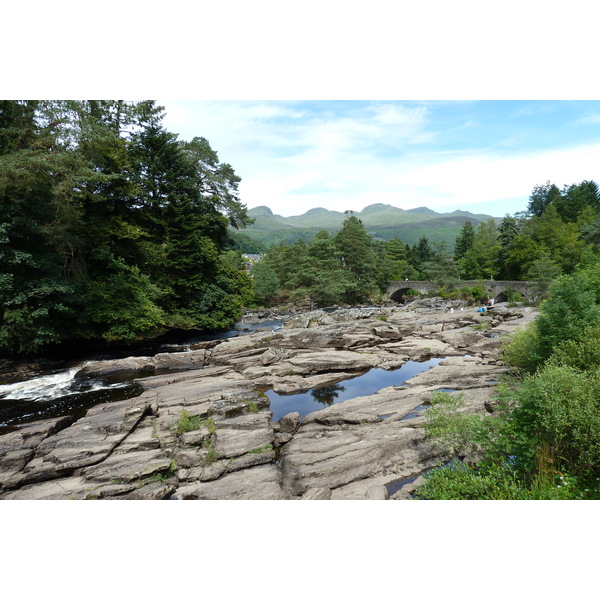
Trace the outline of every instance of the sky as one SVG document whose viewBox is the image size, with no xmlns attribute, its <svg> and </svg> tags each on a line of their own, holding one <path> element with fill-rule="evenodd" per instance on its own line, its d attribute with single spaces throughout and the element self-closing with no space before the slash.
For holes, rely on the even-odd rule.
<svg viewBox="0 0 600 600">
<path fill-rule="evenodd" d="M 500 216 L 526 210 L 533 187 L 549 181 L 561 187 L 586 180 L 600 181 L 600 100 L 539 100 L 424 101 L 412 100 L 278 100 L 156 100 L 165 110 L 164 126 L 184 140 L 205 136 L 221 162 L 230 163 L 241 178 L 240 199 L 249 208 L 268 206 L 274 213 L 284 216 L 299 215 L 314 207 L 357 212 L 371 204 L 382 203 L 406 209 L 425 206 L 440 213 L 461 210 Z"/>
<path fill-rule="evenodd" d="M 356 211 L 379 202 L 406 209 L 424 206 L 440 212 L 459 209 L 501 216 L 525 210 L 533 187 L 550 181 L 560 187 L 600 177 L 600 102 L 596 78 L 597 32 L 588 1 L 506 0 L 501 6 L 476 0 L 412 2 L 374 0 L 368 5 L 351 0 L 308 0 L 283 6 L 279 0 L 234 1 L 225 3 L 191 3 L 175 0 L 156 11 L 146 10 L 153 2 L 107 0 L 85 28 L 68 23 L 81 17 L 76 0 L 59 0 L 51 5 L 39 2 L 35 12 L 21 2 L 6 7 L 6 22 L 27 22 L 30 40 L 46 39 L 49 22 L 57 18 L 60 30 L 70 32 L 39 49 L 32 43 L 23 46 L 19 26 L 5 28 L 0 44 L 12 59 L 3 63 L 0 98 L 98 98 L 155 99 L 166 108 L 165 126 L 185 140 L 202 135 L 241 178 L 240 199 L 249 208 L 264 205 L 284 216 L 301 214 L 314 207 Z M 118 36 L 115 43 L 105 44 L 109 30 Z M 115 27 L 116 12 L 123 27 Z"/>
</svg>

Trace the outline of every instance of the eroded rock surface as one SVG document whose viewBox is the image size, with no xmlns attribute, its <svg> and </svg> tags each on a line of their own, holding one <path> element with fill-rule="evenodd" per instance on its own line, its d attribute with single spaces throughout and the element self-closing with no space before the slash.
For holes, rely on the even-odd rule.
<svg viewBox="0 0 600 600">
<path fill-rule="evenodd" d="M 317 311 L 293 317 L 281 331 L 257 333 L 210 344 L 193 351 L 100 362 L 86 366 L 78 376 L 111 379 L 151 375 L 137 380 L 145 391 L 134 399 L 96 405 L 80 419 L 66 417 L 22 425 L 0 436 L 0 499 L 387 499 L 389 482 L 416 476 L 446 458 L 426 439 L 421 424 L 433 391 L 445 387 L 464 394 L 467 410 L 485 412 L 484 403 L 490 403 L 499 376 L 506 370 L 498 359 L 500 344 L 515 328 L 532 320 L 536 311 L 526 308 L 508 310 L 500 304 L 491 315 L 480 316 L 473 308 L 451 312 L 431 302 L 402 307 Z M 271 388 L 281 393 L 301 392 L 353 376 L 372 368 L 396 369 L 408 361 L 433 357 L 445 357 L 440 364 L 398 386 L 386 387 L 373 394 L 347 400 L 305 415 L 293 411 L 274 424 L 267 397 L 259 390 Z M 390 497 L 397 499 L 410 498 L 408 486 Z"/>
</svg>

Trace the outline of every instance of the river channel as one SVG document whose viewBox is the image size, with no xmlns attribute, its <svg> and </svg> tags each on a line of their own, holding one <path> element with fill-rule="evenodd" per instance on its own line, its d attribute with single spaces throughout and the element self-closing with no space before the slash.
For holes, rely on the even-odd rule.
<svg viewBox="0 0 600 600">
<path fill-rule="evenodd" d="M 135 397 L 143 391 L 141 386 L 133 380 L 128 380 L 110 383 L 100 380 L 78 379 L 75 374 L 84 366 L 95 360 L 66 363 L 60 368 L 37 369 L 34 376 L 0 385 L 0 434 L 13 430 L 17 425 L 38 420 L 68 415 L 78 418 L 83 417 L 86 411 L 96 404 Z M 298 411 L 302 418 L 309 413 L 354 397 L 371 395 L 388 386 L 401 386 L 408 379 L 438 364 L 443 358 L 432 358 L 421 362 L 409 361 L 400 368 L 390 371 L 376 368 L 332 385 L 315 388 L 303 394 L 281 395 L 269 389 L 263 390 L 269 398 L 274 422 L 289 412 Z M 155 348 L 155 353 L 168 351 L 179 352 L 189 350 L 193 345 L 203 341 L 223 339 L 266 330 L 276 330 L 283 327 L 283 321 L 263 322 L 259 324 L 240 324 L 228 331 L 211 336 L 205 335 L 191 337 L 176 344 L 163 344 Z M 104 354 L 101 359 L 110 358 Z"/>
<path fill-rule="evenodd" d="M 0 375 L 0 434 L 10 432 L 17 425 L 38 420 L 69 415 L 78 418 L 83 417 L 88 409 L 97 404 L 131 398 L 140 395 L 143 390 L 140 385 L 131 380 L 108 383 L 100 379 L 76 379 L 76 373 L 84 366 L 98 361 L 129 356 L 149 356 L 164 352 L 187 352 L 196 344 L 208 341 L 221 340 L 262 331 L 273 331 L 283 328 L 284 320 L 268 320 L 256 324 L 238 323 L 229 330 L 213 334 L 195 334 L 182 338 L 152 345 L 149 344 L 126 353 L 122 351 L 89 357 L 85 360 L 61 360 L 41 359 L 25 371 L 29 374 L 24 376 L 19 372 L 22 365 L 16 363 L 14 372 L 5 372 Z"/>
</svg>

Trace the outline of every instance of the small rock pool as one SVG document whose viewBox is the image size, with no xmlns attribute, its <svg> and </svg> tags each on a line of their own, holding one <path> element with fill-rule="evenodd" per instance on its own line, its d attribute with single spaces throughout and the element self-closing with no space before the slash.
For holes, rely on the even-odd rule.
<svg viewBox="0 0 600 600">
<path fill-rule="evenodd" d="M 374 368 L 365 373 L 352 378 L 344 380 L 335 384 L 316 388 L 303 393 L 287 395 L 279 394 L 270 389 L 265 392 L 271 403 L 270 408 L 273 414 L 272 420 L 276 422 L 288 413 L 296 411 L 300 413 L 301 418 L 312 412 L 356 397 L 371 395 L 383 388 L 391 386 L 401 386 L 409 379 L 439 364 L 445 357 L 427 359 L 421 362 L 409 361 L 399 368 L 391 371 Z"/>
</svg>

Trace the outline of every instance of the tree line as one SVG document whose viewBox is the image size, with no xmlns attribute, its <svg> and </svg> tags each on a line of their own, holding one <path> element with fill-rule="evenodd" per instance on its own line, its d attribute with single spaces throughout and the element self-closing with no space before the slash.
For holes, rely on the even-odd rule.
<svg viewBox="0 0 600 600">
<path fill-rule="evenodd" d="M 408 279 L 434 281 L 442 295 L 452 293 L 453 285 L 460 280 L 524 280 L 537 282 L 540 299 L 545 297 L 549 285 L 558 275 L 573 273 L 577 266 L 596 257 L 600 240 L 600 192 L 595 181 L 586 181 L 565 187 L 562 191 L 548 182 L 533 189 L 527 211 L 475 224 L 469 219 L 464 224 L 451 250 L 443 241 L 430 243 L 426 236 L 411 246 L 396 238 L 386 241 L 374 240 L 357 217 L 348 212 L 341 230 L 333 236 L 323 229 L 307 242 L 301 238 L 291 245 L 280 243 L 267 250 L 263 259 L 253 269 L 254 293 L 258 303 L 308 300 L 312 306 L 362 302 L 375 298 L 384 291 L 388 281 Z"/>
<path fill-rule="evenodd" d="M 161 125 L 165 111 L 152 101 L 129 102 L 118 101 L 0 101 L 0 352 L 6 355 L 33 352 L 58 343 L 80 341 L 125 342 L 156 334 L 170 327 L 217 329 L 233 325 L 252 298 L 251 280 L 222 257 L 229 245 L 228 226 L 242 227 L 250 221 L 238 193 L 239 178 L 230 165 L 221 163 L 206 139 L 199 137 L 184 142 Z"/>
<path fill-rule="evenodd" d="M 308 241 L 301 239 L 291 245 L 281 243 L 267 249 L 238 231 L 251 221 L 237 191 L 240 180 L 231 166 L 221 162 L 205 137 L 182 140 L 163 126 L 164 109 L 152 101 L 0 101 L 0 354 L 7 356 L 38 352 L 63 343 L 127 343 L 154 336 L 171 328 L 213 330 L 228 328 L 240 318 L 245 307 L 290 302 L 319 306 L 380 300 L 388 281 L 406 279 L 434 280 L 442 294 L 450 295 L 457 279 L 522 279 L 539 281 L 544 291 L 559 274 L 568 274 L 597 255 L 600 242 L 600 194 L 593 180 L 560 188 L 548 182 L 533 189 L 527 212 L 476 224 L 466 220 L 453 248 L 423 238 L 411 246 L 396 238 L 384 242 L 373 238 L 358 218 L 348 211 L 341 230 L 334 234 L 321 231 Z M 264 253 L 249 277 L 245 270 L 244 252 Z"/>
</svg>

